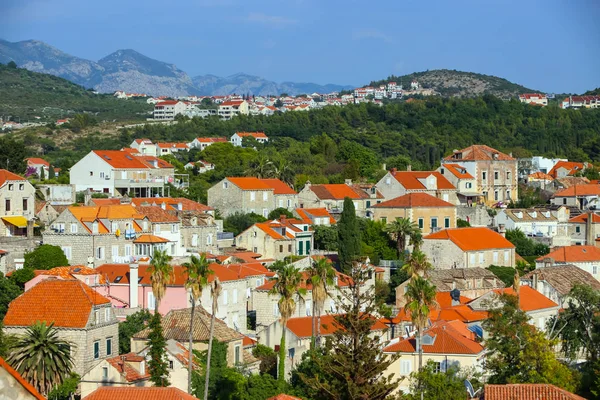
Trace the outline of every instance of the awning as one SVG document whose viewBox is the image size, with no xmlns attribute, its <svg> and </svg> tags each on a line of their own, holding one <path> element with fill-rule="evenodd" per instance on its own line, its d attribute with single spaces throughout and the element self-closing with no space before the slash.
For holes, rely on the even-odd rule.
<svg viewBox="0 0 600 400">
<path fill-rule="evenodd" d="M 8 223 L 19 228 L 26 228 L 27 226 L 28 220 L 23 216 L 6 216 L 1 218 L 3 221 Z M 39 225 L 34 223 L 34 227 L 39 227 Z"/>
<path fill-rule="evenodd" d="M 142 235 L 136 239 L 135 238 L 134 243 L 147 243 L 154 244 L 163 243 L 167 243 L 170 241 L 166 239 L 158 236 L 145 234 L 147 235 Z"/>
<path fill-rule="evenodd" d="M 456 194 L 466 197 L 482 197 L 483 195 L 484 194 L 478 193 L 463 193 L 459 192 Z"/>
</svg>

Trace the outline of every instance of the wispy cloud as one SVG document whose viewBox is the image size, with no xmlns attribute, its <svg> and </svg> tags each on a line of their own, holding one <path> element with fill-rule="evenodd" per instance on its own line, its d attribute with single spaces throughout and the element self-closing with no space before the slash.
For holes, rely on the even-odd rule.
<svg viewBox="0 0 600 400">
<path fill-rule="evenodd" d="M 261 13 L 251 13 L 244 19 L 247 21 L 252 23 L 256 23 L 270 26 L 276 28 L 281 28 L 292 25 L 296 25 L 297 21 L 283 16 L 268 15 Z"/>
<path fill-rule="evenodd" d="M 394 40 L 383 32 L 378 30 L 361 30 L 353 32 L 353 40 L 370 39 L 379 40 L 388 43 L 392 43 Z"/>
</svg>

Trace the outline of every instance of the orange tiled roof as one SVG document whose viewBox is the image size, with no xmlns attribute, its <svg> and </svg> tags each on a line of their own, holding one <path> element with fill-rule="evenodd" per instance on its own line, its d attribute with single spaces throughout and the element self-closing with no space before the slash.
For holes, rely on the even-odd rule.
<svg viewBox="0 0 600 400">
<path fill-rule="evenodd" d="M 528 175 L 529 180 L 530 179 L 539 179 L 551 181 L 555 179 L 551 176 L 545 173 L 539 171 Z"/>
<path fill-rule="evenodd" d="M 139 363 L 145 361 L 144 357 L 138 355 L 132 352 L 124 354 L 109 358 L 105 360 L 122 375 L 125 380 L 129 382 L 133 382 L 141 380 L 146 380 L 151 378 L 147 367 L 145 371 L 145 374 L 141 374 L 137 369 L 130 364 L 131 362 Z"/>
<path fill-rule="evenodd" d="M 167 243 L 170 241 L 169 240 L 155 235 L 149 234 L 144 234 L 146 235 L 141 235 L 132 242 L 135 243 Z"/>
<path fill-rule="evenodd" d="M 254 346 L 257 344 L 257 340 L 254 339 L 247 336 L 244 336 L 243 339 L 243 346 L 246 347 Z"/>
<path fill-rule="evenodd" d="M 455 176 L 460 179 L 474 179 L 474 177 L 469 173 L 467 171 L 464 167 L 458 164 L 445 163 L 445 164 L 441 167 L 446 169 Z"/>
<path fill-rule="evenodd" d="M 177 388 L 173 387 L 121 387 L 101 386 L 82 400 L 198 400 L 196 397 L 192 396 Z"/>
<path fill-rule="evenodd" d="M 369 198 L 370 197 L 359 188 L 345 184 L 316 184 L 310 186 L 310 190 L 320 199 L 329 199 L 342 200 L 348 197 L 352 200 Z"/>
<path fill-rule="evenodd" d="M 0 169 L 0 186 L 1 186 L 7 181 L 22 181 L 26 180 L 25 178 L 4 169 Z"/>
<path fill-rule="evenodd" d="M 262 181 L 272 188 L 273 188 L 274 192 L 273 193 L 277 195 L 281 194 L 286 195 L 293 195 L 298 193 L 289 186 L 282 181 L 278 179 L 262 179 Z"/>
<path fill-rule="evenodd" d="M 553 259 L 558 262 L 570 263 L 579 262 L 594 262 L 600 260 L 600 248 L 590 245 L 576 245 L 572 246 L 567 246 L 561 247 L 544 256 L 537 258 L 536 261 L 541 261 L 548 257 Z"/>
<path fill-rule="evenodd" d="M 437 189 L 444 190 L 449 190 L 456 189 L 440 172 L 436 171 L 390 171 L 390 174 L 405 188 L 409 190 L 427 190 L 427 188 L 422 181 L 432 175 L 436 177 L 437 183 Z"/>
<path fill-rule="evenodd" d="M 35 387 L 34 387 L 26 380 L 15 370 L 0 356 L 0 368 L 5 370 L 28 392 L 37 400 L 46 400 L 46 398 L 39 393 Z M 6 389 L 8 390 L 12 390 L 16 391 L 16 389 Z"/>
<path fill-rule="evenodd" d="M 28 165 L 43 165 L 49 167 L 49 163 L 45 160 L 41 158 L 32 157 L 26 159 Z"/>
<path fill-rule="evenodd" d="M 516 161 L 516 159 L 511 156 L 494 149 L 488 146 L 484 145 L 472 145 L 453 154 L 444 158 L 444 160 L 460 160 L 477 161 L 481 160 L 486 161 L 490 161 L 494 160 L 494 154 L 497 154 L 497 160 L 502 161 Z M 457 158 L 456 155 L 460 154 L 461 157 Z"/>
<path fill-rule="evenodd" d="M 228 177 L 227 179 L 232 183 L 238 187 L 243 190 L 269 190 L 273 188 L 262 179 L 252 177 Z"/>
<path fill-rule="evenodd" d="M 121 169 L 148 169 L 147 165 L 143 163 L 139 157 L 130 154 L 130 153 L 118 150 L 92 150 L 96 155 L 114 168 Z"/>
<path fill-rule="evenodd" d="M 236 134 L 240 137 L 246 137 L 251 136 L 255 138 L 267 138 L 267 135 L 263 132 L 236 132 Z"/>
<path fill-rule="evenodd" d="M 559 306 L 554 302 L 536 290 L 523 284 L 519 289 L 519 306 L 522 311 L 532 311 L 555 307 Z M 511 286 L 511 288 L 496 289 L 492 291 L 497 294 L 501 294 L 516 295 L 514 290 Z"/>
<path fill-rule="evenodd" d="M 182 143 L 174 142 L 176 143 L 164 142 L 160 142 L 156 144 L 156 145 L 161 148 L 169 148 L 184 149 L 188 149 L 189 147 L 186 143 Z"/>
<path fill-rule="evenodd" d="M 570 219 L 569 220 L 570 223 L 586 223 L 588 219 L 588 213 L 584 213 Z M 595 213 L 591 213 L 592 215 L 592 223 L 600 223 L 600 215 L 599 215 Z"/>
<path fill-rule="evenodd" d="M 180 203 L 182 207 L 182 211 L 197 211 L 204 212 L 213 210 L 213 208 L 186 198 L 154 197 L 136 198 L 131 199 L 132 204 L 136 206 L 146 205 L 154 205 L 161 206 L 164 202 L 166 210 L 171 211 L 176 211 Z M 102 199 L 94 199 L 94 201 L 100 200 Z"/>
<path fill-rule="evenodd" d="M 99 274 L 98 270 L 81 265 L 76 265 L 74 266 L 68 266 L 56 267 L 49 270 L 35 270 L 34 273 L 35 276 L 43 275 L 46 276 L 58 276 L 63 279 L 71 279 L 75 278 L 75 275 L 100 275 L 98 282 L 100 284 L 106 283 L 105 278 Z"/>
<path fill-rule="evenodd" d="M 600 196 L 600 185 L 596 184 L 582 184 L 578 185 L 574 185 L 556 192 L 553 196 L 553 198 L 560 197 L 566 197 L 589 196 Z"/>
<path fill-rule="evenodd" d="M 552 178 L 557 178 L 557 173 L 559 169 L 563 168 L 569 171 L 568 175 L 572 175 L 578 171 L 584 170 L 586 166 L 584 162 L 580 162 L 558 161 L 548 173 Z"/>
<path fill-rule="evenodd" d="M 314 219 L 310 217 L 315 217 L 320 218 L 325 217 L 329 217 L 329 223 L 335 225 L 336 221 L 326 208 L 296 208 L 295 211 L 305 223 L 311 224 Z"/>
<path fill-rule="evenodd" d="M 550 384 L 508 384 L 500 385 L 486 384 L 484 387 L 485 400 L 586 400 L 582 397 Z"/>
<path fill-rule="evenodd" d="M 455 326 L 444 321 L 438 321 L 425 331 L 424 334 L 428 334 L 435 337 L 433 344 L 422 344 L 424 354 L 455 354 L 476 355 L 481 353 L 484 349 L 482 345 L 471 339 L 465 336 L 455 329 Z M 416 339 L 412 337 L 400 341 L 389 346 L 385 347 L 383 351 L 389 353 L 393 352 L 416 353 Z"/>
<path fill-rule="evenodd" d="M 269 270 L 260 263 L 258 262 L 249 262 L 251 263 L 233 264 L 227 264 L 223 266 L 232 271 L 236 273 L 239 278 L 244 278 L 254 276 L 259 276 L 264 275 L 270 277 L 275 275 L 275 273 Z"/>
<path fill-rule="evenodd" d="M 147 168 L 152 169 L 167 169 L 174 168 L 174 166 L 168 162 L 160 158 L 154 156 L 144 155 L 136 155 L 135 157 L 139 159 Z"/>
<path fill-rule="evenodd" d="M 139 213 L 147 217 L 151 222 L 156 223 L 178 223 L 181 221 L 176 216 L 170 213 L 158 206 L 139 206 L 135 208 L 139 211 Z"/>
<path fill-rule="evenodd" d="M 313 318 L 309 316 L 307 317 L 298 317 L 289 319 L 286 326 L 293 334 L 299 338 L 312 337 L 312 324 Z M 321 325 L 320 332 L 322 336 L 330 335 L 337 331 L 338 328 L 334 320 L 335 315 L 329 314 L 321 316 Z M 371 329 L 373 331 L 384 330 L 388 328 L 384 323 L 377 319 Z M 374 318 L 367 315 L 366 318 Z"/>
<path fill-rule="evenodd" d="M 515 247 L 511 242 L 498 233 L 486 227 L 466 227 L 460 228 L 445 229 L 431 234 L 424 237 L 424 239 L 435 239 L 450 240 L 464 251 L 468 251 L 492 249 L 511 249 Z"/>
<path fill-rule="evenodd" d="M 411 193 L 371 206 L 375 208 L 403 208 L 426 207 L 433 207 L 437 208 L 442 207 L 456 207 L 450 203 L 426 193 L 416 192 L 418 193 Z"/>
<path fill-rule="evenodd" d="M 43 321 L 54 324 L 57 328 L 84 328 L 87 324 L 93 306 L 105 304 L 110 304 L 110 300 L 100 294 L 78 280 L 65 280 L 45 279 L 14 300 L 10 304 L 4 320 L 4 326 L 29 326 L 38 321 Z"/>
<path fill-rule="evenodd" d="M 302 399 L 298 397 L 292 396 L 285 394 L 280 394 L 273 397 L 268 398 L 267 400 L 302 400 Z"/>
</svg>

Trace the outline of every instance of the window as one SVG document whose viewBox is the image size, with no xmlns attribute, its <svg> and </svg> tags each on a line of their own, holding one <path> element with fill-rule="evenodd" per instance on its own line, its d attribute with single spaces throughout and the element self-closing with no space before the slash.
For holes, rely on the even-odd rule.
<svg viewBox="0 0 600 400">
<path fill-rule="evenodd" d="M 10 199 L 6 199 L 5 202 L 5 211 L 11 211 L 11 204 Z"/>
<path fill-rule="evenodd" d="M 507 181 L 510 181 L 511 179 L 511 172 L 509 171 L 506 172 L 506 177 Z"/>
<path fill-rule="evenodd" d="M 89 175 L 90 173 L 90 177 L 92 177 L 94 175 L 93 171 L 90 171 Z"/>
<path fill-rule="evenodd" d="M 177 224 L 172 224 L 171 227 L 171 233 L 178 233 L 179 231 L 179 225 Z"/>
<path fill-rule="evenodd" d="M 576 226 L 575 231 L 576 233 L 580 233 L 581 232 L 581 228 L 580 226 Z"/>
<path fill-rule="evenodd" d="M 124 248 L 125 252 L 125 256 L 131 256 L 132 254 L 132 246 L 130 245 L 125 245 Z"/>
<path fill-rule="evenodd" d="M 256 199 L 256 193 L 253 191 L 251 191 L 250 194 L 250 201 L 255 201 Z"/>
<path fill-rule="evenodd" d="M 412 371 L 411 360 L 400 360 L 400 374 L 403 375 L 410 375 L 410 374 Z"/>
<path fill-rule="evenodd" d="M 106 339 L 106 355 L 108 356 L 112 354 L 112 338 L 110 337 Z"/>
<path fill-rule="evenodd" d="M 256 287 L 258 287 L 262 285 L 262 280 L 261 278 L 257 278 L 256 281 Z"/>
<path fill-rule="evenodd" d="M 223 290 L 222 294 L 223 296 L 223 304 L 226 305 L 228 304 L 228 292 L 227 290 Z"/>
<path fill-rule="evenodd" d="M 279 317 L 279 308 L 277 303 L 273 303 L 273 316 L 277 317 L 278 315 Z"/>
<path fill-rule="evenodd" d="M 312 301 L 310 300 L 306 300 L 305 305 L 306 316 L 311 316 L 312 314 Z"/>
<path fill-rule="evenodd" d="M 279 252 L 282 253 L 283 253 L 283 247 L 285 246 L 281 245 L 279 247 Z"/>
<path fill-rule="evenodd" d="M 369 208 L 371 207 L 371 202 L 372 201 L 368 200 L 366 202 L 366 207 Z"/>
<path fill-rule="evenodd" d="M 290 243 L 288 246 L 288 252 L 290 252 L 291 254 L 292 250 L 292 246 Z"/>
<path fill-rule="evenodd" d="M 284 204 L 283 199 L 279 199 L 278 204 L 279 204 L 278 206 L 279 208 L 283 208 Z"/>
<path fill-rule="evenodd" d="M 212 245 L 213 243 L 213 234 L 211 233 L 210 232 L 207 236 L 207 245 Z"/>
<path fill-rule="evenodd" d="M 161 228 L 159 224 L 155 224 L 154 227 L 154 231 L 155 233 L 159 233 L 161 232 Z"/>
<path fill-rule="evenodd" d="M 105 321 L 108 322 L 111 320 L 111 308 L 105 308 Z"/>
<path fill-rule="evenodd" d="M 237 304 L 238 302 L 238 291 L 237 289 L 233 289 L 232 294 L 232 302 L 233 304 Z"/>
<path fill-rule="evenodd" d="M 100 312 L 99 310 L 95 310 L 94 313 L 94 324 L 99 324 L 100 322 Z M 87 277 L 86 280 L 86 284 L 89 284 L 89 281 Z"/>
<path fill-rule="evenodd" d="M 291 206 L 291 199 L 288 199 L 287 202 L 287 207 L 290 208 Z"/>
<path fill-rule="evenodd" d="M 487 180 L 487 173 L 486 171 L 482 171 L 482 180 L 485 180 L 483 181 Z"/>
<path fill-rule="evenodd" d="M 192 236 L 191 243 L 192 247 L 194 247 L 198 246 L 198 234 L 193 234 Z"/>
<path fill-rule="evenodd" d="M 562 201 L 563 205 L 566 205 L 567 203 L 567 198 L 566 197 L 562 199 L 564 200 Z"/>
<path fill-rule="evenodd" d="M 381 222 L 383 222 L 385 224 L 387 224 L 387 217 L 382 217 L 380 218 Z"/>
<path fill-rule="evenodd" d="M 497 180 L 499 179 L 499 173 L 498 171 L 494 171 L 494 179 Z"/>
<path fill-rule="evenodd" d="M 442 362 L 433 362 L 433 371 L 434 373 L 438 373 L 442 372 L 441 363 Z"/>
<path fill-rule="evenodd" d="M 303 255 L 303 242 L 301 241 L 299 241 L 298 255 Z"/>
<path fill-rule="evenodd" d="M 92 227 L 92 232 L 97 234 L 99 232 L 98 229 L 98 224 L 97 222 L 93 222 Z"/>
<path fill-rule="evenodd" d="M 100 357 L 100 343 L 99 341 L 95 341 L 93 344 L 93 355 L 94 359 L 99 359 Z"/>
<path fill-rule="evenodd" d="M 445 217 L 444 220 L 444 227 L 446 228 L 450 228 L 450 219 L 449 217 Z"/>
<path fill-rule="evenodd" d="M 174 368 L 174 364 L 172 360 L 169 360 L 169 369 L 173 370 Z"/>
<path fill-rule="evenodd" d="M 104 172 L 100 172 L 99 176 L 100 178 L 104 178 L 104 174 L 105 176 Z"/>
<path fill-rule="evenodd" d="M 104 247 L 97 247 L 96 252 L 96 258 L 100 260 L 104 259 Z"/>
<path fill-rule="evenodd" d="M 26 185 L 23 184 L 19 184 L 19 190 L 22 191 L 24 190 L 24 186 Z"/>
<path fill-rule="evenodd" d="M 419 218 L 418 221 L 418 225 L 419 229 L 423 229 L 424 225 L 424 218 Z"/>
<path fill-rule="evenodd" d="M 267 218 L 268 216 L 268 209 L 264 208 L 262 213 L 264 218 Z"/>
<path fill-rule="evenodd" d="M 263 201 L 268 201 L 268 193 L 269 192 L 265 191 L 263 193 Z"/>
<path fill-rule="evenodd" d="M 224 181 L 226 182 L 223 182 L 223 189 L 228 189 L 228 182 Z"/>
<path fill-rule="evenodd" d="M 390 185 L 391 183 L 391 179 L 388 175 L 388 177 L 386 177 L 385 182 L 386 185 Z"/>
<path fill-rule="evenodd" d="M 22 201 L 22 205 L 23 211 L 27 211 L 28 209 L 28 200 L 27 198 L 23 198 Z"/>
<path fill-rule="evenodd" d="M 465 184 L 465 188 L 469 188 L 468 189 L 472 188 L 472 183 L 470 182 L 466 182 Z"/>
<path fill-rule="evenodd" d="M 67 260 L 71 260 L 72 256 L 71 248 L 70 246 L 66 246 L 61 248 L 67 259 Z"/>
<path fill-rule="evenodd" d="M 598 273 L 598 268 L 597 266 L 593 266 L 592 269 L 592 273 L 593 275 L 597 275 Z"/>
<path fill-rule="evenodd" d="M 11 191 L 15 190 L 14 189 L 14 184 L 9 184 L 8 186 L 8 190 Z"/>
<path fill-rule="evenodd" d="M 499 200 L 499 194 L 498 190 L 495 190 L 494 193 L 494 200 L 497 201 Z"/>
<path fill-rule="evenodd" d="M 481 265 L 484 261 L 484 254 L 485 253 L 481 252 L 479 254 L 479 262 Z"/>
<path fill-rule="evenodd" d="M 119 246 L 117 245 L 113 245 L 111 248 L 111 253 L 113 261 L 116 261 L 119 255 Z"/>
<path fill-rule="evenodd" d="M 111 225 L 111 232 L 114 233 L 119 229 L 119 225 L 118 222 L 112 222 Z"/>
<path fill-rule="evenodd" d="M 241 355 L 241 347 L 238 345 L 236 345 L 235 348 L 235 364 L 239 364 L 240 363 Z"/>
<path fill-rule="evenodd" d="M 76 223 L 71 223 L 70 228 L 70 232 L 73 233 L 77 233 L 78 229 L 78 227 Z"/>
<path fill-rule="evenodd" d="M 469 258 L 469 262 L 471 265 L 475 264 L 475 253 L 471 253 Z"/>
<path fill-rule="evenodd" d="M 432 230 L 436 228 L 437 228 L 438 224 L 437 225 L 438 221 L 437 217 L 433 217 L 430 219 L 431 225 Z"/>
<path fill-rule="evenodd" d="M 102 367 L 102 378 L 103 380 L 107 380 L 108 378 L 108 367 Z"/>
<path fill-rule="evenodd" d="M 493 262 L 495 265 L 498 261 L 498 253 L 499 252 L 495 251 L 493 253 Z"/>
<path fill-rule="evenodd" d="M 147 308 L 154 310 L 156 306 L 154 293 L 150 292 L 147 297 L 148 298 L 147 301 Z"/>
</svg>

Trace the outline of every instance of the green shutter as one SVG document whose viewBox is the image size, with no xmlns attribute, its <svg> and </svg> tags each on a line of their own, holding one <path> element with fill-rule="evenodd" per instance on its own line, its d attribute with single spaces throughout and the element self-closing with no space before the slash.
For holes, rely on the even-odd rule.
<svg viewBox="0 0 600 400">
<path fill-rule="evenodd" d="M 303 255 L 303 244 L 305 244 L 301 241 L 299 241 L 299 250 L 298 254 L 301 255 Z"/>
<path fill-rule="evenodd" d="M 306 251 L 307 255 L 310 255 L 311 246 L 310 244 L 310 240 L 307 240 L 306 243 Z"/>
</svg>

